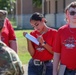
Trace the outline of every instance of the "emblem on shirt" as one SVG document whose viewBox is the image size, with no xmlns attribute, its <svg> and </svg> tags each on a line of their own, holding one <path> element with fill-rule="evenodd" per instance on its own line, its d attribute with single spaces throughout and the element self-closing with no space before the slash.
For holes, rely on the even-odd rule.
<svg viewBox="0 0 76 75">
<path fill-rule="evenodd" d="M 66 46 L 68 48 L 74 48 L 76 46 L 76 42 L 75 38 L 71 36 L 72 37 L 68 37 L 66 40 L 65 39 L 63 43 L 65 47 Z"/>
<path fill-rule="evenodd" d="M 42 51 L 46 49 L 42 46 L 41 45 L 34 47 L 37 49 L 35 50 Z"/>
</svg>

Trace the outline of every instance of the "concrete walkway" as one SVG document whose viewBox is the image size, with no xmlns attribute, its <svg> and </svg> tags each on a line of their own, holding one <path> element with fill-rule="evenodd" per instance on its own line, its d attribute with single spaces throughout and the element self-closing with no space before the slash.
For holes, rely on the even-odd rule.
<svg viewBox="0 0 76 75">
<path fill-rule="evenodd" d="M 28 68 L 27 70 L 28 66 L 29 65 L 25 64 L 23 65 L 24 71 L 24 75 L 28 75 L 27 72 Z"/>
</svg>

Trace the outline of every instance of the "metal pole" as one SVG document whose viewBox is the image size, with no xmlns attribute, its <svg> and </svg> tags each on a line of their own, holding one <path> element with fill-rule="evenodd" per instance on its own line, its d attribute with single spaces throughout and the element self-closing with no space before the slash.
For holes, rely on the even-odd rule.
<svg viewBox="0 0 76 75">
<path fill-rule="evenodd" d="M 55 0 L 55 28 L 57 28 L 57 9 L 58 11 L 57 6 L 57 0 Z"/>
<path fill-rule="evenodd" d="M 42 0 L 42 14 L 44 14 L 44 0 Z"/>
</svg>

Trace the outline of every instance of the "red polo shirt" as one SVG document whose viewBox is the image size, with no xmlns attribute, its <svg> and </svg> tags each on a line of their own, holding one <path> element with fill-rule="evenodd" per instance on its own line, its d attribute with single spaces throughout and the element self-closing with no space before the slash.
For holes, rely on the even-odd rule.
<svg viewBox="0 0 76 75">
<path fill-rule="evenodd" d="M 12 40 L 16 40 L 16 36 L 15 35 L 14 30 L 9 20 L 6 18 L 4 22 L 4 26 L 3 29 L 1 33 L 1 39 L 5 44 L 9 46 L 9 41 Z"/>
</svg>

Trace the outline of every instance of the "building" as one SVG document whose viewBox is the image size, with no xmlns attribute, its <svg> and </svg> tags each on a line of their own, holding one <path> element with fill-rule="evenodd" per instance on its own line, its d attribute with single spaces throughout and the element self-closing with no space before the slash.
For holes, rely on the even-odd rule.
<svg viewBox="0 0 76 75">
<path fill-rule="evenodd" d="M 58 28 L 66 23 L 65 18 L 64 10 L 67 4 L 68 5 L 70 2 L 75 1 L 76 1 L 76 0 L 42 0 L 42 10 L 41 8 L 42 11 L 39 10 L 41 9 L 37 9 L 37 8 L 33 6 L 33 0 L 15 0 L 17 1 L 16 6 L 16 12 L 17 26 L 17 27 L 21 29 L 25 28 L 23 29 L 28 29 L 32 28 L 29 21 L 30 19 L 30 17 L 32 13 L 37 11 L 44 14 L 44 15 L 47 20 L 47 24 L 49 27 Z"/>
<path fill-rule="evenodd" d="M 26 29 L 30 28 L 29 18 L 33 11 L 32 0 L 15 0 L 17 1 L 16 6 L 16 16 L 17 24 L 17 28 L 22 29 L 22 28 L 26 28 Z"/>
<path fill-rule="evenodd" d="M 76 0 L 42 0 L 42 12 L 45 16 L 48 22 L 47 21 L 47 25 L 51 27 L 58 28 L 66 23 L 65 18 L 65 16 L 64 11 L 66 6 L 73 1 L 76 1 Z"/>
<path fill-rule="evenodd" d="M 33 6 L 33 0 L 16 0 L 16 16 L 17 24 L 17 28 L 22 29 L 28 29 L 32 28 L 30 24 L 30 23 L 29 19 L 30 21 L 30 17 L 32 13 L 37 11 L 42 13 L 42 9 L 40 8 L 36 8 L 38 7 Z"/>
</svg>

